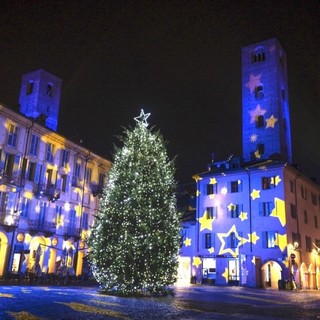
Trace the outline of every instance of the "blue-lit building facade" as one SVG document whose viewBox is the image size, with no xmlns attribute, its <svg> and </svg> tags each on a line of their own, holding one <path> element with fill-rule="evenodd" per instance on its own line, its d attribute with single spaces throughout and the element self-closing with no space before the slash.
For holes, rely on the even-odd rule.
<svg viewBox="0 0 320 320">
<path fill-rule="evenodd" d="M 0 104 L 0 278 L 17 276 L 22 277 L 29 274 L 37 275 L 38 277 L 58 274 L 62 275 L 79 276 L 86 272 L 86 260 L 87 251 L 86 238 L 93 223 L 99 204 L 99 196 L 104 186 L 105 176 L 112 163 L 81 145 L 70 140 L 57 133 L 61 85 L 60 79 L 44 70 L 37 70 L 26 74 L 22 78 L 19 101 L 20 113 Z"/>
<path fill-rule="evenodd" d="M 292 158 L 287 76 L 286 54 L 276 38 L 264 41 L 242 48 L 242 135 L 243 153 L 242 157 L 231 156 L 224 161 L 217 162 L 213 158 L 206 171 L 194 175 L 196 186 L 196 199 L 195 218 L 183 223 L 180 257 L 179 282 L 207 283 L 218 285 L 237 285 L 253 287 L 267 287 L 285 289 L 297 287 L 314 289 L 320 287 L 320 231 L 319 227 L 320 213 L 320 187 L 312 180 L 304 176 L 297 167 L 291 164 Z"/>
</svg>

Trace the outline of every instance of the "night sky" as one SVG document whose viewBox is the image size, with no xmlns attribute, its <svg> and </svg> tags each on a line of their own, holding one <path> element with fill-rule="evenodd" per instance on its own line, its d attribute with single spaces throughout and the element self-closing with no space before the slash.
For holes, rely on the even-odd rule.
<svg viewBox="0 0 320 320">
<path fill-rule="evenodd" d="M 0 1 L 0 102 L 17 111 L 21 76 L 25 73 L 41 68 L 63 79 L 58 132 L 69 139 L 82 144 L 97 153 L 111 160 L 115 144 L 120 145 L 116 136 L 122 133 L 124 127 L 133 126 L 141 108 L 150 113 L 149 123 L 161 132 L 168 142 L 169 157 L 177 156 L 177 177 L 178 182 L 189 182 L 193 174 L 204 171 L 214 152 L 216 160 L 225 160 L 230 154 L 241 155 L 241 47 L 274 37 L 279 40 L 287 54 L 288 62 L 289 95 L 294 162 L 299 163 L 303 171 L 309 176 L 320 176 L 320 76 L 320 1 L 315 1 L 103 1 Z"/>
</svg>

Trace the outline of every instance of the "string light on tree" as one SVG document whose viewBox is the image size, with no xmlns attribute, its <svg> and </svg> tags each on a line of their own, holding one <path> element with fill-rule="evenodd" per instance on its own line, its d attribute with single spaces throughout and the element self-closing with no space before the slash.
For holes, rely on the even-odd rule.
<svg viewBox="0 0 320 320">
<path fill-rule="evenodd" d="M 134 118 L 136 125 L 133 129 L 126 129 L 120 140 L 124 146 L 115 149 L 114 162 L 112 167 L 108 174 L 95 225 L 88 240 L 91 249 L 89 257 L 94 275 L 103 290 L 124 294 L 155 293 L 162 293 L 166 291 L 167 287 L 175 282 L 178 254 L 180 246 L 180 225 L 175 196 L 176 186 L 174 178 L 174 163 L 168 157 L 163 137 L 158 131 L 149 130 L 147 120 L 150 115 L 142 109 L 139 116 Z"/>
</svg>

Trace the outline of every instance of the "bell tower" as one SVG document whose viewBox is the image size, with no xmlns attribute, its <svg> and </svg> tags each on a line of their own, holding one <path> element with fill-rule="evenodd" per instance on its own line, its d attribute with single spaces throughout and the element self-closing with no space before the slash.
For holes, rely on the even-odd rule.
<svg viewBox="0 0 320 320">
<path fill-rule="evenodd" d="M 242 48 L 242 143 L 243 157 L 246 162 L 272 159 L 291 163 L 292 159 L 291 138 L 288 91 L 286 54 L 278 41 L 274 38 L 247 46 Z"/>
<path fill-rule="evenodd" d="M 26 116 L 34 119 L 40 122 L 48 128 L 57 132 L 59 109 L 61 90 L 61 80 L 55 76 L 41 69 L 34 71 L 23 75 L 21 84 L 19 100 L 20 108 L 20 112 Z"/>
</svg>

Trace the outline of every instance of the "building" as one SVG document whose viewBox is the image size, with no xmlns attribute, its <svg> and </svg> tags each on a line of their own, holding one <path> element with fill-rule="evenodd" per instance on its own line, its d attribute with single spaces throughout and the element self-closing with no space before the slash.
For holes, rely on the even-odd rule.
<svg viewBox="0 0 320 320">
<path fill-rule="evenodd" d="M 111 166 L 110 162 L 84 147 L 69 140 L 57 133 L 58 117 L 61 89 L 61 80 L 42 69 L 23 75 L 19 100 L 21 115 L 0 104 L 0 258 L 0 277 L 29 274 L 54 274 L 61 273 L 78 276 L 84 272 L 87 249 L 85 239 L 99 205 L 99 196 L 104 185 L 105 175 Z"/>
<path fill-rule="evenodd" d="M 182 232 L 182 241 L 179 276 L 180 281 L 189 279 L 193 282 L 221 285 L 239 285 L 253 287 L 269 287 L 282 289 L 295 288 L 320 288 L 320 231 L 319 227 L 320 213 L 320 186 L 302 174 L 297 166 L 292 165 L 290 124 L 288 96 L 286 56 L 284 50 L 275 38 L 242 48 L 242 131 L 243 157 L 236 157 L 232 155 L 224 161 L 217 162 L 213 159 L 205 172 L 194 175 L 197 187 L 196 219 L 184 225 Z"/>
</svg>

